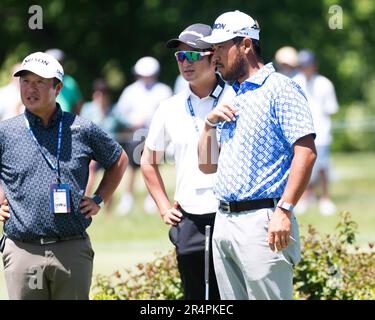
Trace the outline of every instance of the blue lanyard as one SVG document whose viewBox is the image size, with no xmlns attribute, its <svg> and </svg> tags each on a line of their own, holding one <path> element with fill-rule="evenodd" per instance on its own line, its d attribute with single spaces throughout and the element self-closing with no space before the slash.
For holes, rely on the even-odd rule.
<svg viewBox="0 0 375 320">
<path fill-rule="evenodd" d="M 192 102 L 191 103 L 191 98 L 189 95 L 189 99 L 188 97 L 187 101 L 191 116 L 193 117 L 194 121 L 195 128 L 197 133 L 200 135 L 199 129 L 198 127 L 196 118 L 195 113 L 193 109 Z M 216 98 L 213 103 L 212 108 L 211 110 L 215 108 L 217 106 L 218 102 L 218 98 Z"/>
<path fill-rule="evenodd" d="M 59 164 L 61 151 L 62 133 L 62 128 L 64 111 L 62 114 L 59 124 L 58 138 L 57 151 L 56 160 L 57 158 L 57 165 L 55 166 L 50 158 L 44 153 L 42 148 L 38 142 L 33 132 L 29 122 L 25 114 L 24 116 L 25 122 L 28 129 L 31 137 L 37 146 L 42 155 L 52 169 L 52 170 L 56 171 L 57 175 L 58 175 L 57 179 L 59 183 L 61 183 L 60 162 Z"/>
</svg>

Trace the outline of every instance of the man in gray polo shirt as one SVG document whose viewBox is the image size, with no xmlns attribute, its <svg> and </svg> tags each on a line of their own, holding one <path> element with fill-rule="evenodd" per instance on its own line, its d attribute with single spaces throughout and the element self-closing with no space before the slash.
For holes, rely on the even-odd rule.
<svg viewBox="0 0 375 320">
<path fill-rule="evenodd" d="M 24 58 L 21 68 L 13 75 L 20 78 L 21 97 L 26 109 L 25 113 L 0 123 L 0 177 L 4 184 L 5 193 L 9 206 L 9 215 L 2 215 L 0 220 L 4 221 L 3 258 L 6 282 L 10 299 L 88 299 L 91 282 L 94 253 L 85 229 L 90 225 L 92 216 L 97 214 L 105 201 L 109 199 L 121 180 L 129 160 L 118 143 L 113 140 L 93 123 L 70 113 L 63 112 L 55 99 L 62 87 L 63 68 L 52 56 L 38 51 Z M 92 159 L 98 161 L 105 169 L 104 175 L 95 193 L 91 198 L 84 195 L 88 177 L 89 164 Z"/>
</svg>

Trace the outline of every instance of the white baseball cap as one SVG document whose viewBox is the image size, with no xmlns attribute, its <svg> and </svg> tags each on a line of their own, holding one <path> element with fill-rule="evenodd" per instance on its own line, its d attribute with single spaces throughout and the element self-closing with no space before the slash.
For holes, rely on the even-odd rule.
<svg viewBox="0 0 375 320">
<path fill-rule="evenodd" d="M 64 60 L 65 56 L 64 52 L 60 49 L 56 48 L 52 48 L 45 51 L 45 53 L 46 53 L 50 55 L 56 59 L 56 60 L 60 62 Z"/>
<path fill-rule="evenodd" d="M 246 14 L 237 10 L 235 11 L 227 12 L 221 15 L 216 19 L 212 29 L 213 29 L 212 34 L 209 36 L 201 38 L 198 42 L 202 42 L 211 44 L 215 44 L 227 41 L 236 37 L 248 37 L 259 41 L 259 37 L 260 29 L 258 23 L 253 18 Z"/>
<path fill-rule="evenodd" d="M 12 75 L 15 77 L 21 76 L 22 71 L 29 71 L 38 75 L 41 77 L 48 79 L 52 78 L 56 78 L 62 82 L 64 74 L 63 68 L 59 62 L 55 58 L 50 55 L 43 52 L 35 52 L 25 57 L 20 68 Z"/>
<path fill-rule="evenodd" d="M 275 54 L 275 59 L 278 64 L 284 64 L 288 65 L 292 67 L 297 67 L 298 65 L 298 54 L 296 49 L 290 46 L 284 46 L 277 50 Z"/>
<path fill-rule="evenodd" d="M 155 58 L 147 56 L 142 58 L 137 61 L 134 67 L 134 73 L 140 76 L 147 77 L 156 75 L 159 71 L 160 67 L 159 63 Z"/>
</svg>

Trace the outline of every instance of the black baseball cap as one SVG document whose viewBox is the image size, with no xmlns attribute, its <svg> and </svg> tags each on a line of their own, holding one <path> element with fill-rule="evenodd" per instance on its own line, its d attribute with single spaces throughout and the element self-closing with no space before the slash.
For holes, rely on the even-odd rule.
<svg viewBox="0 0 375 320">
<path fill-rule="evenodd" d="M 211 35 L 212 29 L 209 25 L 197 23 L 188 27 L 183 31 L 180 34 L 177 38 L 170 39 L 165 45 L 169 48 L 176 48 L 181 42 L 197 49 L 208 49 L 212 47 L 209 44 L 205 43 L 197 43 L 197 40 L 203 37 L 207 37 L 207 36 Z"/>
</svg>

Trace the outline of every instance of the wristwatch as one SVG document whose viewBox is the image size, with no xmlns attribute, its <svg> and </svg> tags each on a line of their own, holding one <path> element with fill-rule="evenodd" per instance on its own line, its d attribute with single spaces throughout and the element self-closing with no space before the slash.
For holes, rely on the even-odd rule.
<svg viewBox="0 0 375 320">
<path fill-rule="evenodd" d="M 280 199 L 277 204 L 277 207 L 279 207 L 288 211 L 292 213 L 294 208 L 294 205 L 291 204 L 287 202 Z"/>
<path fill-rule="evenodd" d="M 212 128 L 216 128 L 219 124 L 220 123 L 214 123 L 210 121 L 207 117 L 206 115 L 205 122 L 208 126 Z"/>
<path fill-rule="evenodd" d="M 101 208 L 105 207 L 104 206 L 104 202 L 102 197 L 96 194 L 95 194 L 90 198 Z"/>
</svg>

